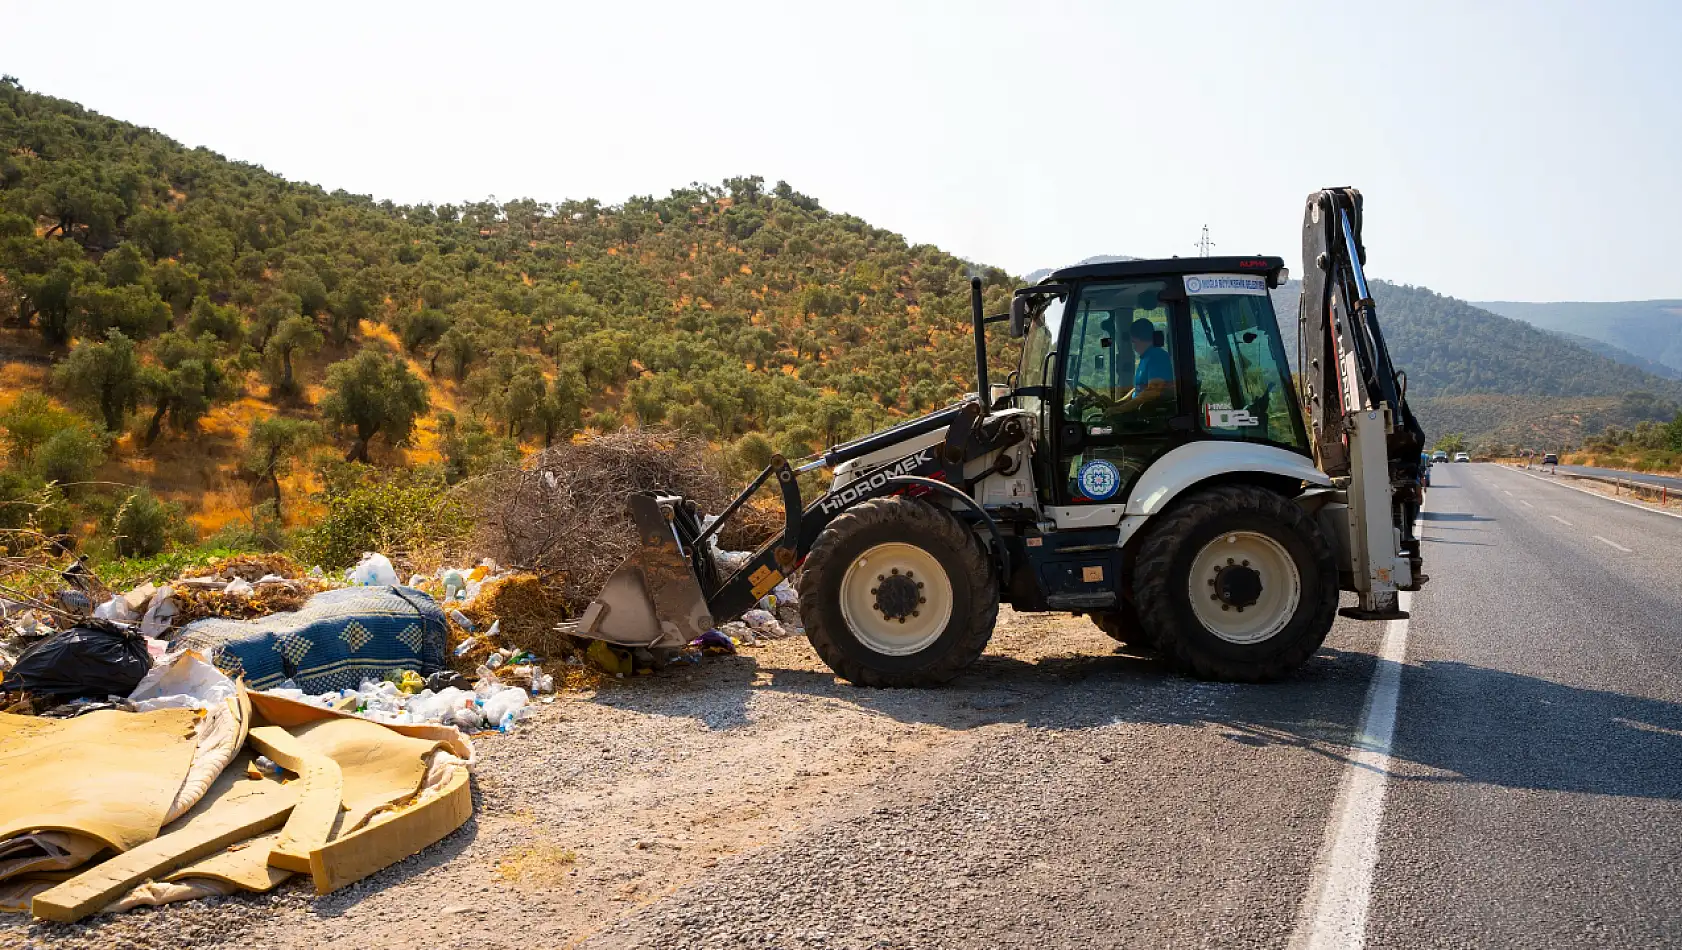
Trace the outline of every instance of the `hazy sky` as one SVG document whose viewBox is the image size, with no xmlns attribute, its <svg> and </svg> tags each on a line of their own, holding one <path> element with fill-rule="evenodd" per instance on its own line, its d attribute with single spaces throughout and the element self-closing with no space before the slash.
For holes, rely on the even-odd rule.
<svg viewBox="0 0 1682 950">
<path fill-rule="evenodd" d="M 424 3 L 147 4 L 0 0 L 0 70 L 40 90 L 294 178 L 402 202 L 627 197 L 740 174 L 786 180 L 831 208 L 1019 274 L 1097 254 L 1190 255 L 1205 223 L 1220 253 L 1280 253 L 1298 268 L 1303 197 L 1322 185 L 1354 184 L 1366 193 L 1371 272 L 1469 299 L 1588 300 L 1682 296 L 1682 3 L 1120 3 L 882 4 Z"/>
</svg>

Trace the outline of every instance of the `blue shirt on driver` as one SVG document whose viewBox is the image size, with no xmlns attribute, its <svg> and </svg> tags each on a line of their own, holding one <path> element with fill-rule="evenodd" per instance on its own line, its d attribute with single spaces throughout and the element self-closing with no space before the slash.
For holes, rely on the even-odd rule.
<svg viewBox="0 0 1682 950">
<path fill-rule="evenodd" d="M 1157 381 L 1167 384 L 1172 384 L 1173 372 L 1169 354 L 1161 347 L 1153 345 L 1137 356 L 1134 383 L 1134 397 L 1142 395 L 1150 383 Z"/>
</svg>

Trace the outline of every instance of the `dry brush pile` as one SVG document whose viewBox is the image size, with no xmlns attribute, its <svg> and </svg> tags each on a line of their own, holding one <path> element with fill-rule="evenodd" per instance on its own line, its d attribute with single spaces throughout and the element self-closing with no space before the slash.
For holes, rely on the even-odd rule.
<svg viewBox="0 0 1682 950">
<path fill-rule="evenodd" d="M 517 470 L 490 477 L 483 486 L 475 546 L 504 564 L 539 574 L 571 613 L 577 615 L 637 543 L 637 533 L 628 516 L 624 498 L 632 491 L 656 491 L 687 496 L 705 513 L 719 513 L 741 488 L 705 441 L 669 431 L 624 429 L 577 442 L 553 446 Z M 780 513 L 748 505 L 734 517 L 719 538 L 725 549 L 752 549 L 782 523 Z"/>
</svg>

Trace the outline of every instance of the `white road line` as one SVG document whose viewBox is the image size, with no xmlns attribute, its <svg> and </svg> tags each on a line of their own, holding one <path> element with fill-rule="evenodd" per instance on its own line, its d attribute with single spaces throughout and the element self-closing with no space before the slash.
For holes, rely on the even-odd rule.
<svg viewBox="0 0 1682 950">
<path fill-rule="evenodd" d="M 1623 546 L 1598 535 L 1593 536 L 1595 540 L 1599 541 L 1615 549 L 1625 553 L 1632 553 L 1631 549 Z"/>
<path fill-rule="evenodd" d="M 1348 763 L 1316 862 L 1311 885 L 1298 914 L 1289 950 L 1358 950 L 1363 947 L 1378 851 L 1390 757 L 1408 630 L 1408 620 L 1388 621 L 1360 725 L 1354 737 Z M 1413 595 L 1403 592 L 1399 604 L 1404 611 L 1409 607 Z"/>
<path fill-rule="evenodd" d="M 1550 514 L 1550 518 L 1557 521 L 1562 524 L 1569 527 L 1573 526 L 1572 523 L 1564 519 L 1559 516 Z"/>
<path fill-rule="evenodd" d="M 1537 475 L 1501 464 L 1500 468 L 1518 474 L 1537 479 L 1541 481 L 1607 501 L 1620 504 L 1637 509 L 1674 518 L 1682 519 L 1682 515 L 1676 512 L 1666 511 L 1614 497 L 1608 496 L 1550 478 Z"/>
<path fill-rule="evenodd" d="M 1521 503 L 1528 507 L 1535 508 L 1529 501 L 1523 499 L 1519 499 Z"/>
</svg>

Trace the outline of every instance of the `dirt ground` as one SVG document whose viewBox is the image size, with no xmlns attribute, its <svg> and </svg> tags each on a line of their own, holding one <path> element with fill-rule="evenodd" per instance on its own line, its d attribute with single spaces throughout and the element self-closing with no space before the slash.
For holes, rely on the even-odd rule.
<svg viewBox="0 0 1682 950">
<path fill-rule="evenodd" d="M 76 926 L 30 924 L 20 915 L 0 915 L 0 946 L 91 948 L 209 947 L 232 944 L 276 950 L 306 948 L 570 947 L 654 902 L 705 882 L 712 870 L 795 834 L 878 806 L 878 783 L 891 778 L 897 787 L 950 766 L 986 735 L 1024 727 L 1011 713 L 1021 687 L 1081 674 L 1082 667 L 1114 653 L 1114 644 L 1081 617 L 1015 615 L 1006 609 L 984 660 L 952 686 L 942 690 L 862 690 L 836 680 L 802 638 L 744 648 L 741 654 L 611 684 L 593 693 L 563 695 L 511 734 L 479 737 L 474 819 L 439 844 L 351 888 L 319 898 L 296 879 L 272 895 L 229 897 L 95 918 Z"/>
</svg>

